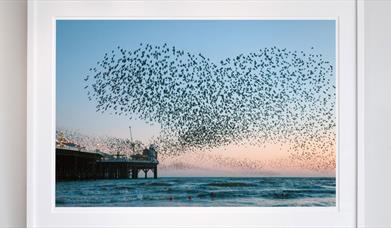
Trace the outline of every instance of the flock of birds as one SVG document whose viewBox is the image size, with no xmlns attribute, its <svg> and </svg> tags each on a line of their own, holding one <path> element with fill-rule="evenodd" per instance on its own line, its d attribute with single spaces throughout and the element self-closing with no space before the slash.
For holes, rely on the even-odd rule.
<svg viewBox="0 0 391 228">
<path fill-rule="evenodd" d="M 104 112 L 138 118 L 152 124 L 158 124 L 161 128 L 160 136 L 156 141 L 163 156 L 169 157 L 178 156 L 188 151 L 206 150 L 231 144 L 249 143 L 262 146 L 267 143 L 292 145 L 289 149 L 292 159 L 303 162 L 312 161 L 320 166 L 335 167 L 336 113 L 336 90 L 333 64 L 323 58 L 321 54 L 314 53 L 314 47 L 308 52 L 283 49 L 276 47 L 264 48 L 253 52 L 226 58 L 216 62 L 202 54 L 194 54 L 166 44 L 160 45 L 140 44 L 138 48 L 131 50 L 125 50 L 120 47 L 108 53 L 90 69 L 85 78 L 85 87 L 89 100 L 95 103 L 97 112 Z"/>
</svg>

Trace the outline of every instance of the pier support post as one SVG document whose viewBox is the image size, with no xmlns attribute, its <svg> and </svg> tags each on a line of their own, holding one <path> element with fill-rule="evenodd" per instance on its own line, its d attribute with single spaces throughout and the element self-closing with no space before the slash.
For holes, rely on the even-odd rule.
<svg viewBox="0 0 391 228">
<path fill-rule="evenodd" d="M 137 179 L 138 178 L 138 174 L 139 170 L 137 168 L 133 168 L 135 169 L 132 169 L 132 179 Z"/>
<path fill-rule="evenodd" d="M 145 169 L 143 170 L 145 175 L 145 179 L 147 179 L 148 175 L 147 177 L 148 171 L 148 169 Z"/>
</svg>

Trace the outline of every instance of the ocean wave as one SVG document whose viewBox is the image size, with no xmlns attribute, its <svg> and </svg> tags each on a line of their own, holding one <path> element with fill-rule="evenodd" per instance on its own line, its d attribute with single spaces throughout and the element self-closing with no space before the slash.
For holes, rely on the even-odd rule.
<svg viewBox="0 0 391 228">
<path fill-rule="evenodd" d="M 206 184 L 207 186 L 220 187 L 253 187 L 257 186 L 256 184 L 241 182 L 213 182 L 215 183 L 210 183 Z"/>
<path fill-rule="evenodd" d="M 140 185 L 145 186 L 157 186 L 157 187 L 161 186 L 163 187 L 172 186 L 172 184 L 168 182 L 145 182 L 141 184 L 140 182 Z"/>
</svg>

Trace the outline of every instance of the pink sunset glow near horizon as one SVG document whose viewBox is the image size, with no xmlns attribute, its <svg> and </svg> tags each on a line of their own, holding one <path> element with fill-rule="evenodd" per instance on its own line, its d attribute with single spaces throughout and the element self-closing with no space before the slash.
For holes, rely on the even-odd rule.
<svg viewBox="0 0 391 228">
<path fill-rule="evenodd" d="M 159 176 L 174 177 L 187 176 L 200 177 L 204 176 L 215 177 L 254 177 L 281 176 L 304 177 L 335 177 L 336 157 L 335 141 L 331 141 L 328 148 L 323 148 L 322 152 L 312 150 L 311 156 L 303 160 L 301 154 L 293 154 L 289 151 L 290 145 L 282 143 L 266 143 L 262 145 L 252 145 L 251 143 L 231 144 L 205 150 L 196 150 L 184 152 L 177 156 L 169 156 L 159 155 Z M 59 132 L 65 133 L 65 137 L 71 141 L 80 145 L 91 151 L 98 149 L 103 152 L 117 154 L 116 149 L 110 146 L 108 142 L 117 139 L 127 140 L 128 138 L 100 136 L 87 136 L 74 131 L 63 130 Z M 142 144 L 147 146 L 151 139 L 144 136 Z M 122 152 L 130 154 L 133 152 Z M 136 141 L 141 141 L 137 138 Z M 124 151 L 128 149 L 123 148 Z"/>
</svg>

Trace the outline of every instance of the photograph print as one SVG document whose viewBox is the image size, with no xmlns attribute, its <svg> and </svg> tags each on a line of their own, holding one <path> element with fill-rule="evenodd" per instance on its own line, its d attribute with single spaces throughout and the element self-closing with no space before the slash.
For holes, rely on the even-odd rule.
<svg viewBox="0 0 391 228">
<path fill-rule="evenodd" d="M 55 207 L 336 207 L 337 126 L 336 20 L 56 20 L 56 92 Z"/>
</svg>

